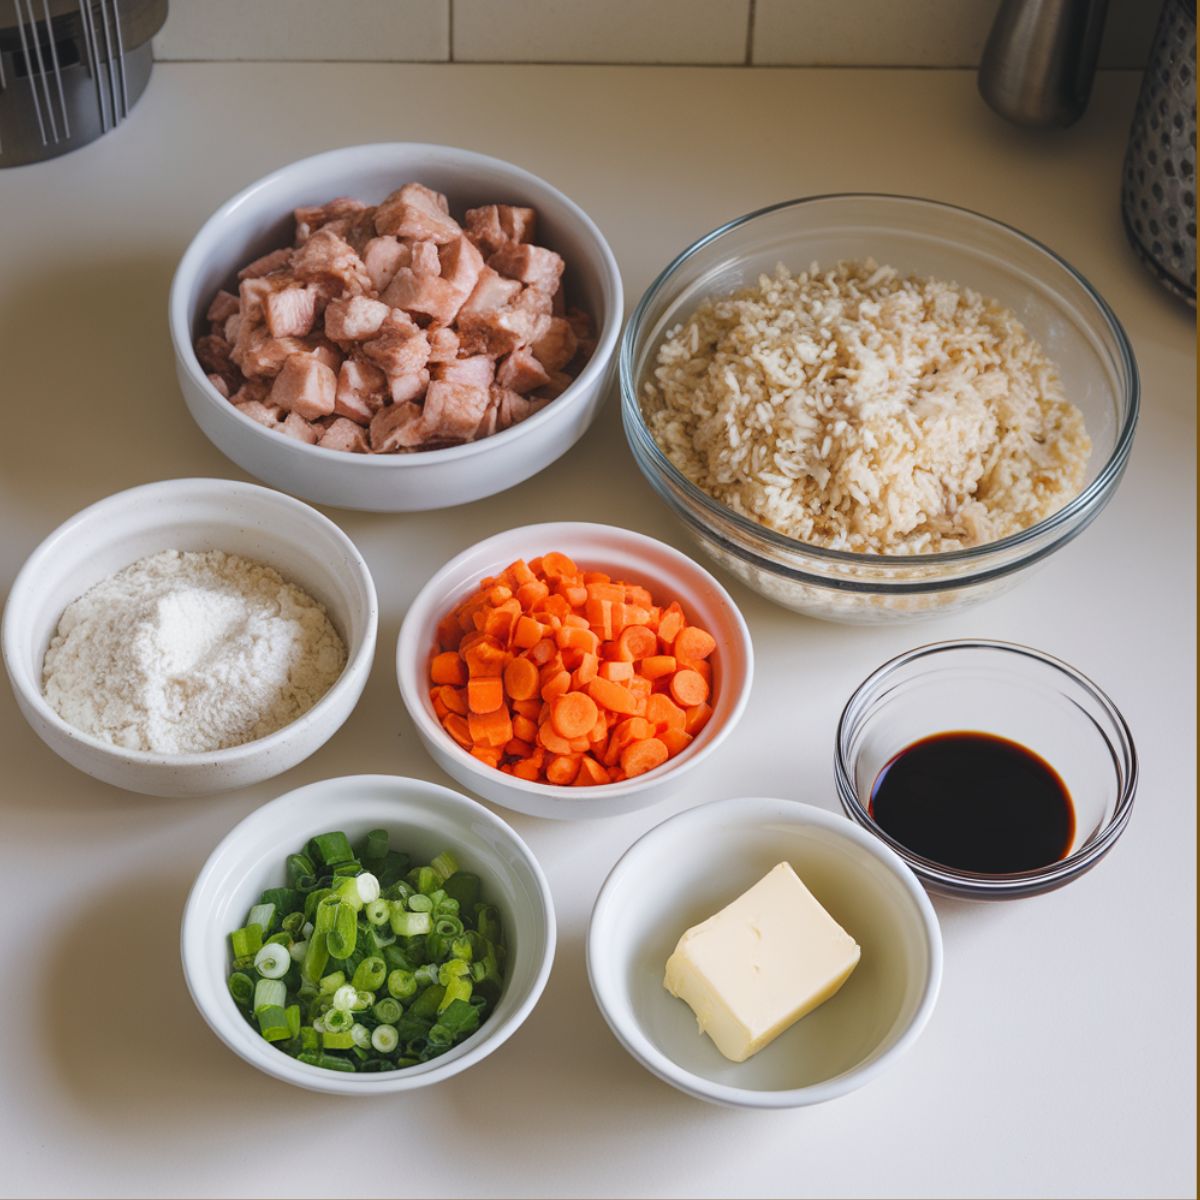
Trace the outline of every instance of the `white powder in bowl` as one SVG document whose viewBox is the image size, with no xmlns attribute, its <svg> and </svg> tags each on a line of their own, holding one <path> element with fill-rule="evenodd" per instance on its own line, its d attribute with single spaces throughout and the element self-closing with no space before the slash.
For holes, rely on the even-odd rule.
<svg viewBox="0 0 1200 1200">
<path fill-rule="evenodd" d="M 65 609 L 44 659 L 43 684 L 47 701 L 65 720 L 82 731 L 123 748 L 164 753 L 210 752 L 264 737 L 298 718 L 318 701 L 338 678 L 346 662 L 346 647 L 320 603 L 265 565 L 220 551 L 184 552 L 169 550 L 141 559 L 91 588 Z"/>
</svg>

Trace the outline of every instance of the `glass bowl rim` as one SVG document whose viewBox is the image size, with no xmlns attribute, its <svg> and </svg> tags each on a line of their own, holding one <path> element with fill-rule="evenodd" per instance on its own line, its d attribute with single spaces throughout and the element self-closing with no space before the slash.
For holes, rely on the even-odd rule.
<svg viewBox="0 0 1200 1200">
<path fill-rule="evenodd" d="M 642 295 L 622 334 L 617 358 L 623 412 L 644 443 L 654 466 L 697 507 L 731 523 L 739 533 L 764 540 L 769 546 L 786 554 L 803 553 L 828 562 L 897 570 L 913 566 L 955 565 L 979 562 L 1004 551 L 1021 548 L 1100 506 L 1121 475 L 1132 446 L 1140 409 L 1140 375 L 1130 341 L 1114 311 L 1085 276 L 1048 246 L 1006 223 L 966 207 L 900 193 L 870 192 L 819 193 L 772 204 L 727 221 L 687 246 L 664 267 Z M 633 355 L 649 306 L 663 293 L 678 269 L 709 245 L 755 221 L 778 212 L 833 200 L 871 200 L 950 211 L 989 225 L 1034 249 L 1078 283 L 1094 304 L 1115 342 L 1126 378 L 1124 418 L 1112 451 L 1093 481 L 1063 507 L 1022 530 L 998 540 L 954 551 L 906 555 L 882 555 L 830 549 L 789 537 L 717 501 L 677 469 L 652 436 L 643 418 L 633 375 Z"/>
<path fill-rule="evenodd" d="M 1123 715 L 1110 698 L 1095 682 L 1061 659 L 1024 644 L 991 639 L 969 638 L 924 643 L 891 658 L 875 669 L 855 687 L 839 717 L 835 733 L 834 764 L 835 787 L 843 809 L 852 820 L 881 839 L 903 859 L 923 881 L 962 894 L 988 895 L 1025 894 L 1049 889 L 1066 882 L 1093 866 L 1113 845 L 1129 821 L 1138 783 L 1139 762 L 1133 736 Z M 861 804 L 844 751 L 848 726 L 864 704 L 864 697 L 900 669 L 922 659 L 963 650 L 986 650 L 1031 659 L 1064 675 L 1070 683 L 1096 701 L 1114 725 L 1115 737 L 1100 731 L 1113 756 L 1123 767 L 1123 777 L 1112 815 L 1095 837 L 1062 859 L 1031 870 L 1007 873 L 986 873 L 958 869 L 917 854 L 883 830 Z"/>
</svg>

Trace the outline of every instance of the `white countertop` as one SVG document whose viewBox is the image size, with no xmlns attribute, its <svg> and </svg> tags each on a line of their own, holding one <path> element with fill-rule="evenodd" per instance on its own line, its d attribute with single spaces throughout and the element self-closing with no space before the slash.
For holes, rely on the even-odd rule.
<svg viewBox="0 0 1200 1200">
<path fill-rule="evenodd" d="M 57 760 L 21 721 L 7 688 L 0 689 L 0 830 L 8 917 L 0 925 L 4 988 L 0 1024 L 0 1194 L 44 1196 L 1189 1196 L 1195 1189 L 1195 381 L 1192 314 L 1158 288 L 1125 244 L 1118 215 L 1119 169 L 1138 76 L 1103 74 L 1084 121 L 1065 133 L 1031 134 L 1003 125 L 981 106 L 971 72 L 167 63 L 123 128 L 83 151 L 45 165 L 0 173 L 0 375 L 6 422 L 0 450 L 4 588 L 35 544 L 79 507 L 137 483 L 189 474 L 243 478 L 191 424 L 176 388 L 165 320 L 167 285 L 184 244 L 217 203 L 272 167 L 325 148 L 375 140 L 440 140 L 506 157 L 546 177 L 584 205 L 608 236 L 622 267 L 630 308 L 664 262 L 695 237 L 736 214 L 796 195 L 844 190 L 906 191 L 982 210 L 1049 244 L 1090 278 L 1124 321 L 1142 368 L 1143 414 L 1126 481 L 1099 521 L 1008 596 L 960 615 L 894 629 L 841 627 L 802 619 L 729 582 L 754 635 L 760 666 L 745 722 L 680 800 L 624 818 L 575 825 L 509 817 L 545 866 L 558 910 L 559 950 L 549 986 L 527 1024 L 486 1062 L 433 1090 L 367 1104 L 307 1095 L 260 1075 L 221 1046 L 191 1007 L 178 963 L 178 919 L 191 880 L 219 837 L 260 802 L 312 779 L 359 772 L 408 773 L 447 783 L 422 750 L 397 695 L 391 652 L 406 604 L 437 565 L 482 536 L 538 517 L 620 522 L 685 548 L 682 532 L 639 475 L 621 435 L 615 397 L 585 439 L 541 475 L 499 497 L 449 511 L 405 517 L 335 512 L 374 570 L 382 611 L 377 662 L 360 707 L 330 743 L 288 774 L 242 793 L 189 802 L 144 798 L 100 785 Z M 582 948 L 591 903 L 610 865 L 637 836 L 681 807 L 729 795 L 790 795 L 836 810 L 831 769 L 834 724 L 848 692 L 882 660 L 918 642 L 975 634 L 1027 642 L 1070 661 L 1107 689 L 1131 723 L 1144 768 L 1131 825 L 1104 863 L 1070 887 L 1040 899 L 989 906 L 935 900 L 945 937 L 945 981 L 932 1021 L 912 1051 L 869 1087 L 815 1109 L 755 1114 L 708 1107 L 661 1084 L 622 1051 L 592 1004 Z"/>
</svg>

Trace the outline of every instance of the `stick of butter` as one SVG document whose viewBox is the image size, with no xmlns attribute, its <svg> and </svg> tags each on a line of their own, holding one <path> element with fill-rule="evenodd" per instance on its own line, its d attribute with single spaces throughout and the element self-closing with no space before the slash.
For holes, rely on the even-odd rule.
<svg viewBox="0 0 1200 1200">
<path fill-rule="evenodd" d="M 721 911 L 683 934 L 666 965 L 664 988 L 691 1006 L 702 1033 L 707 1033 L 724 1057 L 742 1063 L 839 990 L 859 962 L 861 948 L 820 905 L 787 862 L 778 864 L 766 876 Z"/>
</svg>

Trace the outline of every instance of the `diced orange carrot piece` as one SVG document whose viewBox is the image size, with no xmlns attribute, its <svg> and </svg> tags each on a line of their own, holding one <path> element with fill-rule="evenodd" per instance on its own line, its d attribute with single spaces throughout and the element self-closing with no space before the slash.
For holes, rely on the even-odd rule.
<svg viewBox="0 0 1200 1200">
<path fill-rule="evenodd" d="M 499 768 L 502 754 L 501 749 L 476 745 L 471 748 L 470 753 L 475 757 L 486 764 L 494 768 Z"/>
<path fill-rule="evenodd" d="M 438 624 L 436 634 L 437 645 L 443 650 L 456 650 L 461 639 L 462 632 L 455 614 L 448 614 L 441 619 Z"/>
<path fill-rule="evenodd" d="M 456 651 L 447 651 L 435 655 L 431 663 L 430 672 L 430 677 L 433 683 L 441 685 L 447 684 L 459 686 L 467 682 L 467 668 Z"/>
<path fill-rule="evenodd" d="M 634 670 L 633 663 L 628 661 L 607 661 L 599 665 L 598 673 L 601 678 L 615 682 L 626 682 L 632 680 L 634 676 Z"/>
<path fill-rule="evenodd" d="M 694 736 L 705 726 L 712 714 L 712 707 L 706 703 L 701 703 L 688 709 L 685 715 L 685 731 Z"/>
<path fill-rule="evenodd" d="M 553 638 L 544 637 L 528 650 L 528 656 L 536 665 L 541 666 L 550 661 L 557 654 L 557 647 Z"/>
<path fill-rule="evenodd" d="M 606 599 L 589 599 L 585 611 L 590 626 L 600 639 L 604 641 L 610 640 L 613 635 L 613 621 L 612 617 L 613 601 Z"/>
<path fill-rule="evenodd" d="M 599 662 L 598 656 L 594 653 L 581 653 L 579 664 L 573 673 L 572 683 L 573 689 L 582 690 L 598 673 Z"/>
<path fill-rule="evenodd" d="M 652 693 L 653 683 L 638 674 L 631 678 L 626 685 L 635 696 L 643 698 L 648 698 Z"/>
<path fill-rule="evenodd" d="M 535 579 L 527 583 L 523 584 L 517 589 L 516 597 L 524 611 L 529 612 L 538 604 L 547 598 L 549 594 L 549 587 L 541 580 Z"/>
<path fill-rule="evenodd" d="M 553 754 L 566 754 L 571 753 L 570 740 L 561 736 L 555 731 L 551 722 L 547 721 L 540 725 L 537 735 L 537 744 Z"/>
<path fill-rule="evenodd" d="M 580 757 L 578 772 L 574 781 L 575 786 L 599 786 L 610 782 L 610 775 L 607 769 L 588 753 Z"/>
<path fill-rule="evenodd" d="M 543 700 L 550 702 L 567 692 L 570 688 L 571 676 L 565 669 L 560 669 L 547 681 L 543 683 L 540 692 Z"/>
<path fill-rule="evenodd" d="M 582 575 L 585 585 L 600 584 L 611 582 L 611 578 L 607 573 L 596 571 L 584 571 Z"/>
<path fill-rule="evenodd" d="M 668 647 L 672 647 L 675 638 L 685 624 L 684 614 L 680 605 L 674 601 L 662 612 L 657 633 L 661 643 Z"/>
<path fill-rule="evenodd" d="M 527 716 L 518 713 L 513 715 L 513 723 L 514 737 L 532 743 L 536 740 L 537 730 L 537 724 Z"/>
<path fill-rule="evenodd" d="M 513 700 L 528 700 L 537 694 L 540 682 L 538 669 L 528 658 L 518 657 L 508 663 L 504 669 L 503 680 L 504 689 Z"/>
<path fill-rule="evenodd" d="M 546 775 L 548 782 L 558 785 L 566 785 L 572 783 L 579 770 L 579 757 L 571 754 L 553 756 L 546 765 Z"/>
<path fill-rule="evenodd" d="M 516 777 L 532 782 L 538 780 L 541 770 L 541 765 L 532 758 L 528 758 L 519 761 L 512 766 L 512 774 Z"/>
<path fill-rule="evenodd" d="M 501 747 L 513 738 L 511 719 L 507 709 L 502 707 L 498 710 L 484 714 L 470 713 L 467 719 L 468 726 L 471 738 L 474 743 L 495 747 Z"/>
<path fill-rule="evenodd" d="M 673 645 L 673 651 L 676 657 L 693 660 L 702 660 L 711 655 L 716 648 L 716 641 L 707 631 L 698 627 L 685 625 L 678 633 Z"/>
<path fill-rule="evenodd" d="M 558 552 L 551 552 L 542 556 L 541 569 L 541 574 L 548 579 L 556 580 L 562 576 L 573 576 L 579 573 L 575 563 L 565 554 Z"/>
<path fill-rule="evenodd" d="M 595 653 L 599 646 L 599 640 L 596 634 L 588 627 L 580 628 L 565 624 L 556 634 L 555 638 L 557 645 L 561 648 L 571 647 L 590 653 Z"/>
<path fill-rule="evenodd" d="M 469 748 L 472 744 L 472 739 L 467 720 L 456 714 L 450 714 L 443 721 L 443 725 L 449 735 L 462 746 Z"/>
<path fill-rule="evenodd" d="M 563 625 L 585 630 L 589 629 L 589 625 L 585 616 L 578 612 L 571 612 L 563 621 Z"/>
<path fill-rule="evenodd" d="M 531 753 L 533 748 L 532 744 L 520 738 L 515 737 L 503 746 L 504 755 L 507 755 L 522 758 L 526 758 Z"/>
<path fill-rule="evenodd" d="M 599 705 L 612 711 L 629 715 L 636 713 L 638 705 L 637 699 L 625 688 L 618 683 L 598 677 L 587 684 L 587 692 Z"/>
<path fill-rule="evenodd" d="M 709 694 L 709 686 L 701 674 L 691 669 L 676 670 L 671 678 L 670 691 L 672 697 L 681 707 L 688 708 L 706 701 Z"/>
<path fill-rule="evenodd" d="M 677 669 L 674 656 L 653 654 L 642 659 L 639 668 L 641 675 L 650 680 L 655 680 L 671 674 Z"/>
<path fill-rule="evenodd" d="M 469 711 L 476 714 L 491 713 L 502 707 L 504 703 L 504 686 L 500 677 L 474 677 L 467 683 L 467 699 Z"/>
<path fill-rule="evenodd" d="M 633 742 L 621 753 L 620 764 L 627 777 L 634 777 L 664 764 L 669 756 L 668 747 L 656 737 Z"/>
<path fill-rule="evenodd" d="M 522 614 L 515 622 L 512 635 L 512 644 L 519 649 L 530 649 L 544 637 L 544 628 L 540 622 L 529 616 Z"/>
<path fill-rule="evenodd" d="M 437 690 L 443 702 L 449 711 L 465 716 L 468 710 L 467 692 L 462 688 L 456 688 L 446 685 Z"/>
<path fill-rule="evenodd" d="M 656 735 L 666 745 L 670 756 L 673 757 L 682 751 L 692 740 L 692 736 L 683 730 L 671 728 L 665 728 Z"/>
<path fill-rule="evenodd" d="M 512 589 L 503 583 L 497 583 L 486 592 L 486 600 L 488 604 L 494 607 L 498 607 L 510 599 L 513 595 Z"/>
<path fill-rule="evenodd" d="M 431 693 L 432 703 L 435 714 L 439 721 L 442 721 L 450 712 L 441 697 L 439 688 L 434 688 Z"/>
<path fill-rule="evenodd" d="M 474 643 L 462 653 L 467 665 L 470 676 L 500 676 L 508 656 L 506 651 L 488 637 L 484 637 Z"/>
<path fill-rule="evenodd" d="M 644 625 L 627 625 L 617 639 L 621 657 L 629 661 L 637 661 L 656 654 L 658 646 L 658 639 L 654 632 Z"/>
<path fill-rule="evenodd" d="M 625 588 L 619 584 L 613 584 L 606 578 L 586 583 L 586 589 L 589 602 L 607 601 L 611 603 L 623 603 L 625 599 Z"/>
<path fill-rule="evenodd" d="M 654 725 L 657 730 L 668 729 L 685 730 L 686 714 L 685 710 L 677 705 L 666 694 L 655 694 L 648 698 L 646 716 L 647 720 Z"/>
<path fill-rule="evenodd" d="M 711 687 L 712 675 L 712 664 L 706 660 L 693 660 L 676 656 L 677 670 L 692 670 L 698 673 Z"/>
<path fill-rule="evenodd" d="M 596 702 L 585 692 L 567 692 L 553 700 L 551 721 L 555 729 L 562 737 L 570 739 L 586 736 L 595 725 L 599 714 Z"/>
<path fill-rule="evenodd" d="M 537 579 L 535 575 L 527 563 L 520 559 L 518 559 L 509 566 L 508 571 L 517 585 L 520 586 Z"/>
<path fill-rule="evenodd" d="M 514 712 L 537 723 L 542 706 L 540 698 L 535 696 L 527 700 L 514 700 L 512 707 Z"/>
</svg>

